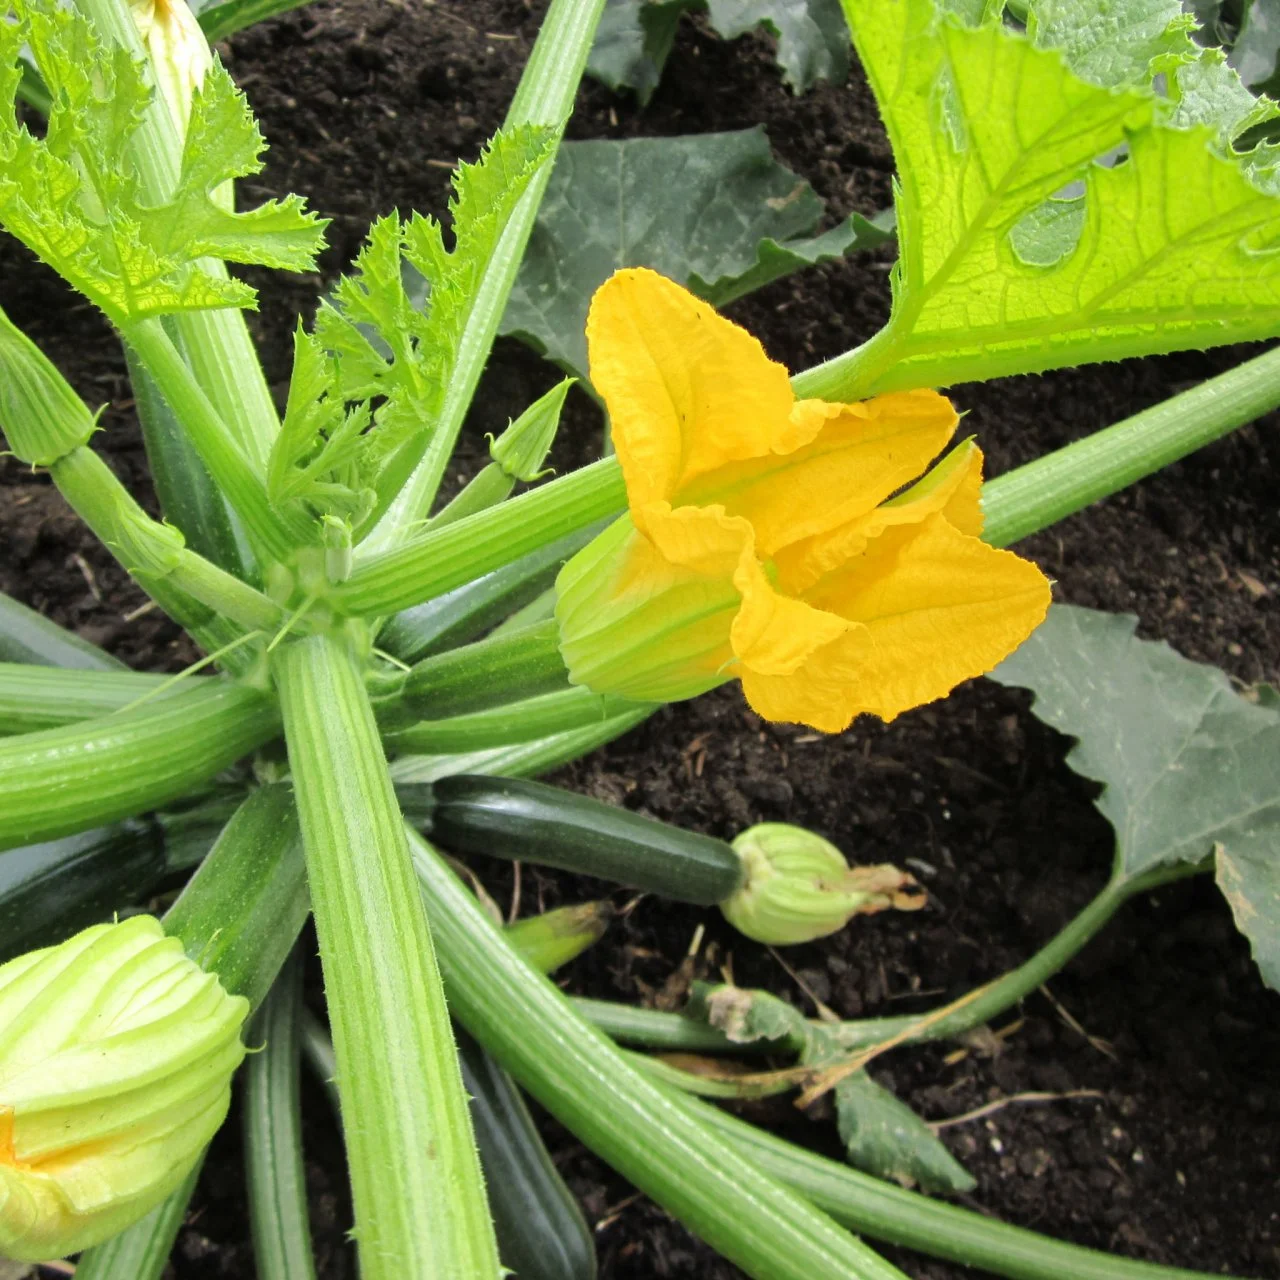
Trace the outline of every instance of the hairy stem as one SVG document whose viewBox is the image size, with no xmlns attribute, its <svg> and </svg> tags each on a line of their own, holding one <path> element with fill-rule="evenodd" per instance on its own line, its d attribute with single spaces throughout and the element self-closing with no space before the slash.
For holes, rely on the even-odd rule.
<svg viewBox="0 0 1280 1280">
<path fill-rule="evenodd" d="M 347 642 L 337 637 L 315 636 L 283 644 L 273 656 L 305 849 L 309 885 L 320 944 L 344 1112 L 360 1121 L 348 1127 L 347 1140 L 362 1275 L 368 1280 L 421 1276 L 449 1280 L 497 1280 L 499 1263 L 427 919 L 416 888 L 404 832 L 358 663 Z"/>
</svg>

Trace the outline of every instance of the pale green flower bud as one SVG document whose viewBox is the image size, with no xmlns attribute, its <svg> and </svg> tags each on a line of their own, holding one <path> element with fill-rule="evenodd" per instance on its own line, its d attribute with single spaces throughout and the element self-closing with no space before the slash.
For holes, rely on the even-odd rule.
<svg viewBox="0 0 1280 1280">
<path fill-rule="evenodd" d="M 839 931 L 854 914 L 870 914 L 891 908 L 910 910 L 924 905 L 924 895 L 910 892 L 918 886 L 911 876 L 890 865 L 851 868 L 838 848 L 817 834 L 791 824 L 762 823 L 745 830 L 732 843 L 742 861 L 745 875 L 743 886 L 720 906 L 725 918 L 744 935 L 766 944 L 785 945 L 810 941 Z"/>
<path fill-rule="evenodd" d="M 202 971 L 152 916 L 138 916 L 123 922 L 89 928 L 57 946 L 27 953 L 0 967 L 0 1256 L 31 1262 L 78 1251 L 113 1236 L 145 1215 L 179 1184 L 223 1120 L 229 1104 L 229 1080 L 245 1053 L 239 1034 L 249 1003 L 226 993 L 215 975 Z"/>
<path fill-rule="evenodd" d="M 184 140 L 190 118 L 192 98 L 212 63 L 211 49 L 201 27 L 184 0 L 132 0 L 131 7 L 138 30 L 152 63 L 158 90 L 173 120 L 180 139 Z"/>
<path fill-rule="evenodd" d="M 554 441 L 566 395 L 577 379 L 571 377 L 563 380 L 531 405 L 497 437 L 490 437 L 489 446 L 491 458 L 510 479 L 531 483 L 544 474 L 542 467 Z"/>
</svg>

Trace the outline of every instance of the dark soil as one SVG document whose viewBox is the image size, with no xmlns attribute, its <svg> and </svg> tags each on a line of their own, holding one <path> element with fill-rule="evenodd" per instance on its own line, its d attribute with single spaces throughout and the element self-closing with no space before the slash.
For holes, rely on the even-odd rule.
<svg viewBox="0 0 1280 1280">
<path fill-rule="evenodd" d="M 1092 789 L 1063 766 L 1067 742 L 1029 715 L 1027 697 L 980 680 L 888 727 L 868 720 L 833 738 L 760 722 L 729 689 L 665 711 L 621 741 L 560 773 L 559 782 L 694 828 L 727 835 L 758 819 L 788 819 L 827 834 L 859 862 L 911 861 L 931 892 L 925 912 L 858 921 L 837 938 L 777 955 L 741 941 L 713 914 L 645 900 L 568 973 L 570 991 L 647 1002 L 680 965 L 697 926 L 706 924 L 698 971 L 768 988 L 809 1009 L 815 996 L 844 1017 L 923 1011 L 1021 963 L 1103 885 L 1110 856 L 1111 832 L 1092 806 Z M 900 1051 L 881 1059 L 873 1073 L 931 1120 L 962 1114 L 1000 1095 L 1094 1089 L 1100 1097 L 1010 1107 L 943 1132 L 979 1182 L 971 1207 L 1062 1238 L 1159 1262 L 1254 1277 L 1280 1276 L 1279 1000 L 1265 990 L 1214 886 L 1202 881 L 1165 889 L 1129 906 L 1052 984 L 1054 999 L 1031 997 L 998 1042 Z M 537 28 L 540 2 L 432 0 L 419 4 L 324 0 L 234 38 L 223 54 L 259 113 L 273 150 L 252 195 L 302 191 L 333 221 L 321 279 L 264 278 L 260 321 L 271 378 L 284 379 L 292 320 L 353 254 L 371 218 L 394 207 L 443 212 L 452 160 L 472 156 L 499 122 Z M 1268 418 L 1024 546 L 1057 580 L 1060 600 L 1138 614 L 1142 630 L 1247 682 L 1280 678 L 1280 513 L 1275 502 L 1276 421 Z M 724 44 L 687 22 L 649 110 L 588 84 L 569 132 L 576 137 L 676 134 L 765 124 L 776 151 L 826 198 L 831 215 L 880 209 L 889 199 L 890 154 L 862 79 L 795 99 L 781 85 L 765 36 Z M 134 614 L 144 599 L 65 509 L 45 479 L 0 461 L 0 587 L 145 669 L 181 667 L 191 647 L 157 613 Z M 1241 358 L 1240 351 L 1142 361 L 957 390 L 995 474 L 1153 403 Z M 45 346 L 91 402 L 110 404 L 99 446 L 138 495 L 150 501 L 124 373 L 102 321 L 10 243 L 0 244 L 4 307 Z M 801 368 L 867 338 L 888 311 L 887 257 L 866 257 L 781 281 L 732 309 L 781 361 Z M 608 1279 L 739 1275 L 549 1123 L 554 1154 L 598 1230 L 602 1276 Z M 184 1280 L 252 1275 L 236 1124 L 217 1139 L 171 1270 Z M 309 1088 L 306 1099 L 314 1228 L 324 1280 L 354 1275 L 340 1147 L 323 1099 Z M 520 347 L 499 344 L 463 446 L 464 471 L 480 457 L 483 430 L 503 424 L 557 376 Z M 601 892 L 598 885 L 526 870 L 524 910 Z M 778 1101 L 751 1115 L 831 1153 L 832 1133 Z M 598 427 L 585 400 L 575 404 L 566 453 L 584 456 Z M 964 1269 L 887 1250 L 916 1280 L 950 1280 Z M 478 867 L 499 902 L 512 891 L 507 869 Z"/>
</svg>

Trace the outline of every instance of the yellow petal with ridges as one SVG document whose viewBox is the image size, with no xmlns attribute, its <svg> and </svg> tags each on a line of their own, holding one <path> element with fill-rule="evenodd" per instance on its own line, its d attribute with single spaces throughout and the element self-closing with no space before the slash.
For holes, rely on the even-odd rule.
<svg viewBox="0 0 1280 1280">
<path fill-rule="evenodd" d="M 770 583 L 758 561 L 752 556 L 739 565 L 733 581 L 742 594 L 742 604 L 732 628 L 731 643 L 742 669 L 765 675 L 788 675 L 800 668 L 816 651 L 824 648 L 854 629 L 853 624 L 834 614 L 816 609 L 802 601 L 779 594 Z"/>
<path fill-rule="evenodd" d="M 776 557 L 780 586 L 790 594 L 801 595 L 821 585 L 823 576 L 840 568 L 864 551 L 872 540 L 893 527 L 920 523 L 930 515 L 942 513 L 959 531 L 977 536 L 982 530 L 981 494 L 983 457 L 973 441 L 964 441 L 954 449 L 913 486 L 895 498 L 834 529 L 784 548 Z"/>
<path fill-rule="evenodd" d="M 681 488 L 693 478 L 728 462 L 770 454 L 778 447 L 794 447 L 790 412 L 794 399 L 785 367 L 770 360 L 755 337 L 718 315 L 711 306 L 653 271 L 637 268 L 616 272 L 594 295 L 587 322 L 591 380 L 609 408 L 614 441 L 633 509 L 657 500 L 677 501 Z"/>
<path fill-rule="evenodd" d="M 1050 583 L 1034 564 L 959 531 L 938 513 L 918 524 L 892 529 L 873 541 L 865 553 L 822 581 L 821 590 L 807 594 L 808 602 L 865 626 L 873 642 L 846 696 L 852 714 L 866 710 L 890 721 L 904 710 L 936 700 L 965 680 L 989 671 L 1018 646 L 1043 619 L 1050 602 Z"/>
<path fill-rule="evenodd" d="M 847 728 L 854 716 L 863 709 L 850 699 L 850 689 L 856 685 L 870 646 L 869 638 L 864 628 L 854 628 L 810 655 L 801 667 L 789 674 L 769 674 L 746 669 L 741 672 L 743 691 L 749 704 L 759 715 L 770 721 L 803 723 L 823 732 L 835 733 Z"/>
<path fill-rule="evenodd" d="M 795 409 L 808 419 L 820 414 L 820 431 L 789 453 L 726 464 L 692 482 L 680 496 L 684 502 L 721 503 L 729 514 L 746 517 L 754 528 L 759 555 L 766 560 L 788 545 L 839 527 L 871 511 L 922 472 L 950 441 L 958 418 L 950 402 L 933 391 L 917 391 L 883 396 L 850 406 L 800 401 Z"/>
</svg>

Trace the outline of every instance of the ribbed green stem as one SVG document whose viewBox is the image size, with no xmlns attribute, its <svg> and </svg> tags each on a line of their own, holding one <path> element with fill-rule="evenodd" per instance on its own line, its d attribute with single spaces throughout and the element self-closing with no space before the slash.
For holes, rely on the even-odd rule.
<svg viewBox="0 0 1280 1280">
<path fill-rule="evenodd" d="M 863 1235 L 1015 1280 L 1210 1280 L 1209 1275 L 1132 1260 L 1062 1242 L 966 1209 L 929 1198 L 812 1153 L 675 1090 L 663 1090 L 672 1107 L 704 1125 L 739 1158 L 756 1164 L 837 1220 Z"/>
<path fill-rule="evenodd" d="M 623 509 L 626 498 L 620 467 L 612 458 L 591 465 L 433 533 L 429 533 L 395 549 L 357 559 L 356 571 L 334 594 L 336 602 L 358 615 L 393 614 L 516 560 L 530 552 Z"/>
<path fill-rule="evenodd" d="M 426 915 L 418 897 L 402 824 L 359 668 L 346 643 L 336 638 L 317 636 L 284 643 L 273 656 L 306 852 L 309 884 L 321 951 L 345 1114 L 360 1118 L 348 1128 L 347 1142 L 363 1280 L 401 1280 L 409 1276 L 448 1280 L 497 1280 L 499 1263 Z"/>
<path fill-rule="evenodd" d="M 453 1011 L 486 1050 L 559 1120 L 628 1179 L 750 1275 L 765 1280 L 813 1280 L 817 1277 L 847 1277 L 851 1280 L 905 1280 L 898 1271 L 756 1167 L 728 1152 L 704 1127 L 674 1109 L 665 1094 L 627 1064 L 613 1045 L 576 1015 L 557 987 L 526 964 L 506 942 L 434 850 L 411 832 L 411 843 L 420 884 L 440 939 L 442 965 Z"/>
<path fill-rule="evenodd" d="M 150 471 L 164 518 L 182 532 L 190 548 L 233 576 L 248 580 L 257 573 L 251 551 L 234 516 L 182 428 L 180 422 L 141 363 L 126 344 L 125 355 Z"/>
<path fill-rule="evenodd" d="M 411 755 L 400 757 L 391 764 L 391 773 L 397 783 L 427 782 L 457 773 L 486 773 L 500 776 L 529 777 L 544 773 L 586 754 L 619 737 L 651 715 L 653 711 L 643 705 L 639 708 L 599 723 L 528 742 L 465 754 Z"/>
<path fill-rule="evenodd" d="M 310 0 L 229 0 L 199 13 L 199 22 L 211 44 L 220 42 L 236 32 L 260 22 L 302 6 Z"/>
<path fill-rule="evenodd" d="M 156 699 L 133 710 L 73 725 L 0 740 L 0 850 L 47 840 L 111 822 L 183 798 L 278 732 L 280 715 L 272 699 L 260 692 L 218 678 L 167 697 Z"/>
<path fill-rule="evenodd" d="M 161 687 L 166 677 L 125 671 L 70 670 L 26 664 L 0 662 L 0 734 L 11 735 L 38 731 L 105 715 L 125 707 Z"/>
<path fill-rule="evenodd" d="M 553 585 L 502 621 L 490 635 L 499 636 L 554 617 L 557 596 Z"/>
<path fill-rule="evenodd" d="M 401 542 L 429 512 L 490 351 L 553 168 L 554 154 L 545 162 L 513 212 L 487 266 L 470 309 L 436 429 L 423 460 L 386 515 L 363 544 L 367 552 L 379 553 Z M 559 126 L 569 118 L 605 0 L 552 0 L 503 125 L 510 127 L 527 124 Z M 425 594 L 407 601 L 409 605 L 425 598 Z"/>
<path fill-rule="evenodd" d="M 123 566 L 166 610 L 181 619 L 191 612 L 187 600 L 194 600 L 221 618 L 233 620 L 249 630 L 273 631 L 285 621 L 279 606 L 251 586 L 181 545 L 178 536 L 147 516 L 103 460 L 86 446 L 72 451 L 52 465 L 50 473 L 61 494 Z M 194 633 L 204 642 L 199 626 Z"/>
<path fill-rule="evenodd" d="M 530 741 L 574 729 L 595 726 L 612 717 L 634 711 L 657 709 L 657 704 L 640 704 L 610 695 L 599 695 L 586 688 L 575 687 L 520 701 L 513 701 L 486 710 L 444 719 L 421 721 L 386 737 L 387 746 L 396 752 L 465 753 Z M 0 729 L 3 728 L 4 700 L 3 668 L 0 668 Z"/>
<path fill-rule="evenodd" d="M 520 632 L 514 632 L 495 639 L 485 639 L 421 661 L 407 673 L 398 699 L 392 705 L 396 715 L 413 720 L 423 716 L 444 717 L 467 713 L 567 688 L 569 678 L 558 646 L 559 632 L 554 619 Z"/>
<path fill-rule="evenodd" d="M 269 504 L 264 478 L 265 466 L 246 451 L 245 442 L 234 438 L 226 421 L 168 335 L 160 321 L 152 319 L 128 324 L 124 337 L 178 418 L 221 493 L 243 520 L 248 535 L 258 549 L 274 559 L 285 561 L 296 548 L 317 541 L 315 524 L 300 513 L 280 513 Z"/>
<path fill-rule="evenodd" d="M 48 620 L 38 613 L 0 591 L 0 659 L 7 662 L 102 671 L 126 671 L 126 665 L 90 642 Z"/>
<path fill-rule="evenodd" d="M 548 544 L 504 566 L 476 578 L 451 591 L 389 618 L 379 633 L 378 646 L 408 664 L 471 641 L 544 592 L 553 583 L 561 566 L 594 536 L 600 526 L 594 525 Z"/>
<path fill-rule="evenodd" d="M 1280 348 L 1275 348 L 1203 383 L 1116 424 L 987 482 L 984 487 L 985 539 L 997 546 L 1006 546 L 1052 524 L 1124 488 L 1280 406 Z"/>
<path fill-rule="evenodd" d="M 81 1254 L 74 1273 L 78 1280 L 161 1280 L 204 1163 L 203 1155 L 176 1190 L 148 1215 L 118 1236 Z"/>
<path fill-rule="evenodd" d="M 302 1151 L 299 1088 L 299 1019 L 302 1007 L 302 959 L 296 951 L 279 976 L 248 1034 L 247 1043 L 263 1047 L 245 1063 L 244 1122 L 250 1215 L 257 1280 L 308 1280 L 316 1275 L 308 1219 L 306 1186 Z"/>
</svg>

